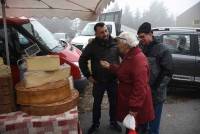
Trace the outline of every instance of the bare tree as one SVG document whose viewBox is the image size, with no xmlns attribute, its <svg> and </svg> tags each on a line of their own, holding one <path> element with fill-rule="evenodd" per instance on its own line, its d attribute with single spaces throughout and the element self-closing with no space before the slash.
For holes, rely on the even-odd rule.
<svg viewBox="0 0 200 134">
<path fill-rule="evenodd" d="M 122 11 L 122 24 L 128 26 L 129 27 L 133 27 L 133 15 L 131 10 L 129 6 L 127 5 Z"/>
<path fill-rule="evenodd" d="M 146 21 L 151 22 L 152 26 L 156 27 L 157 26 L 163 26 L 161 27 L 170 26 L 174 26 L 175 22 L 174 18 L 171 16 L 169 16 L 168 11 L 164 5 L 163 2 L 155 1 L 150 5 L 150 6 L 149 10 L 145 11 L 143 14 L 142 20 L 143 22 Z"/>
<path fill-rule="evenodd" d="M 135 13 L 133 13 L 133 12 L 129 5 L 126 5 L 125 8 L 122 9 L 123 12 L 122 17 L 122 24 L 135 29 L 138 29 L 139 25 L 147 21 L 151 23 L 152 23 L 153 28 L 154 27 L 160 26 L 164 27 L 171 26 L 175 26 L 175 19 L 173 15 L 169 15 L 168 12 L 167 8 L 164 6 L 163 2 L 156 1 L 152 2 L 149 8 L 149 10 L 144 11 L 143 14 L 141 13 L 139 9 L 136 9 Z M 115 11 L 120 10 L 120 8 L 117 2 L 115 2 L 111 9 L 110 7 L 108 11 L 107 9 L 106 12 L 111 12 Z"/>
</svg>

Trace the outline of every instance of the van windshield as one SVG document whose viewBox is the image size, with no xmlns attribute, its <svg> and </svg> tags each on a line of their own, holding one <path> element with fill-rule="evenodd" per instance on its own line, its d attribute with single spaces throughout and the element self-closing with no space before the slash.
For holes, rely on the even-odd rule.
<svg viewBox="0 0 200 134">
<path fill-rule="evenodd" d="M 81 33 L 82 36 L 94 36 L 95 34 L 94 28 L 95 24 L 87 24 L 84 28 Z M 112 25 L 106 25 L 110 34 L 112 33 Z"/>
<path fill-rule="evenodd" d="M 38 22 L 34 20 L 35 21 L 30 21 L 30 23 L 24 24 L 23 27 L 31 34 L 42 44 L 46 46 L 50 49 L 52 50 L 53 49 L 56 47 L 62 47 L 58 40 L 56 40 L 52 33 L 49 31 L 42 25 Z"/>
<path fill-rule="evenodd" d="M 94 36 L 95 32 L 94 31 L 94 25 L 96 24 L 87 24 L 84 28 L 81 33 L 81 35 L 86 36 Z"/>
</svg>

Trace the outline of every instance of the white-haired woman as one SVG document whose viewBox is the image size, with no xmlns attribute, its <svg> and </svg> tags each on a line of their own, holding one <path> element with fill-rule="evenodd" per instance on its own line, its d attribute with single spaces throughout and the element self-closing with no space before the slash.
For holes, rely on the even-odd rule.
<svg viewBox="0 0 200 134">
<path fill-rule="evenodd" d="M 117 75 L 119 81 L 117 101 L 117 118 L 119 121 L 123 121 L 123 120 L 127 114 L 130 114 L 134 116 L 136 120 L 138 133 L 143 133 L 147 130 L 147 126 L 146 124 L 150 121 L 154 119 L 154 113 L 152 101 L 151 91 L 149 85 L 149 67 L 148 62 L 146 58 L 138 46 L 138 41 L 135 35 L 127 32 L 122 32 L 116 39 L 117 41 L 117 45 L 121 54 L 123 55 L 123 59 L 120 65 L 111 64 L 104 60 L 100 61 L 102 66 L 107 69 L 108 69 Z"/>
</svg>

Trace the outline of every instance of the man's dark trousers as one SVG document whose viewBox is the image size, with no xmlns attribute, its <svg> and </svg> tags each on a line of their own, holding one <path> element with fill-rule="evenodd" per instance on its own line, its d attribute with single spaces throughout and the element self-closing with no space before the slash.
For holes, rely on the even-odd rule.
<svg viewBox="0 0 200 134">
<path fill-rule="evenodd" d="M 110 122 L 116 121 L 116 104 L 117 86 L 117 82 L 115 81 L 107 83 L 101 83 L 97 82 L 93 84 L 93 95 L 94 99 L 93 108 L 93 124 L 100 125 L 100 121 L 99 121 L 101 117 L 101 105 L 102 101 L 105 91 L 107 91 L 108 97 L 110 108 L 109 112 L 110 118 Z"/>
<path fill-rule="evenodd" d="M 150 129 L 149 134 L 159 134 L 159 130 L 160 126 L 161 117 L 163 105 L 164 102 L 159 102 L 155 104 L 154 105 L 155 119 L 149 123 Z"/>
</svg>

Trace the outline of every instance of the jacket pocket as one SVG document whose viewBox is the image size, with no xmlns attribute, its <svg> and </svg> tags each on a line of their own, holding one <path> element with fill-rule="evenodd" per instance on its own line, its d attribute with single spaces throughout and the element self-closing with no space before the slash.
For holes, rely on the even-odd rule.
<svg viewBox="0 0 200 134">
<path fill-rule="evenodd" d="M 160 68 L 157 62 L 156 57 L 148 57 L 148 61 L 150 66 L 150 84 L 151 86 L 155 84 L 153 83 L 155 83 L 158 76 L 160 72 Z"/>
</svg>

